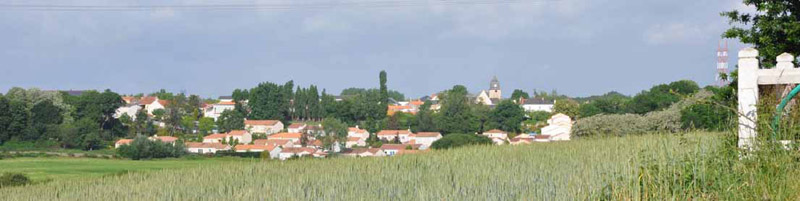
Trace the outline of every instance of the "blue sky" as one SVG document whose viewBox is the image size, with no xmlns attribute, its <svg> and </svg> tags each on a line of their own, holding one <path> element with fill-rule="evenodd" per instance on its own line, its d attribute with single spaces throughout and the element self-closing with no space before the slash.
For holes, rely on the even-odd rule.
<svg viewBox="0 0 800 201">
<path fill-rule="evenodd" d="M 331 1 L 307 0 L 295 1 L 113 1 L 12 1 L 8 4 L 112 5 L 250 4 L 287 6 L 291 9 L 220 10 L 166 8 L 132 11 L 48 11 L 0 7 L 0 85 L 0 92 L 15 86 L 48 89 L 111 89 L 120 93 L 152 92 L 162 88 L 210 97 L 229 94 L 234 88 L 250 88 L 265 81 L 282 83 L 289 80 L 303 86 L 314 84 L 335 93 L 349 87 L 378 87 L 378 71 L 385 69 L 388 73 L 389 88 L 400 91 L 413 98 L 443 90 L 458 84 L 465 85 L 472 92 L 487 88 L 492 75 L 498 77 L 507 97 L 513 89 L 558 91 L 573 97 L 600 94 L 613 90 L 628 94 L 634 94 L 653 85 L 681 79 L 691 79 L 703 85 L 714 83 L 715 51 L 721 34 L 729 25 L 718 13 L 734 9 L 752 10 L 741 5 L 741 0 L 519 0 L 512 3 L 451 5 L 425 0 L 390 0 L 405 3 L 430 3 L 426 5 L 396 7 L 342 6 L 310 8 L 299 5 L 329 5 Z M 745 46 L 731 41 L 731 56 Z M 364 4 L 364 0 L 336 1 Z"/>
</svg>

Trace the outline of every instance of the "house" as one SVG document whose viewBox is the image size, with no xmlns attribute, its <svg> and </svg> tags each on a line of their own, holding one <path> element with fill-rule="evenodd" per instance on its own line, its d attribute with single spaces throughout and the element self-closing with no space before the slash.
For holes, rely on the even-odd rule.
<svg viewBox="0 0 800 201">
<path fill-rule="evenodd" d="M 147 138 L 147 139 L 152 141 L 156 141 L 159 140 L 164 143 L 169 143 L 174 145 L 174 144 L 178 139 L 178 138 L 170 136 L 161 136 L 156 135 L 152 136 Z M 119 148 L 120 146 L 129 144 L 134 141 L 132 140 L 134 139 L 121 139 L 116 142 L 115 143 L 115 148 Z"/>
<path fill-rule="evenodd" d="M 509 140 L 509 144 L 514 145 L 518 145 L 529 144 L 533 142 L 534 142 L 535 138 L 536 135 L 530 134 L 520 134 L 513 138 L 514 139 Z"/>
<path fill-rule="evenodd" d="M 303 123 L 293 123 L 288 126 L 287 131 L 290 133 L 303 133 L 305 130 L 307 126 L 307 124 Z"/>
<path fill-rule="evenodd" d="M 413 144 L 419 144 L 421 145 L 420 149 L 423 150 L 428 149 L 432 144 L 434 142 L 442 138 L 442 137 L 441 133 L 437 132 L 420 132 L 416 134 L 415 135 L 411 141 L 413 141 L 412 145 Z"/>
<path fill-rule="evenodd" d="M 124 115 L 126 115 L 130 117 L 132 121 L 136 118 L 138 111 L 142 109 L 142 106 L 137 103 L 130 103 L 116 109 L 115 114 L 112 116 L 117 119 L 118 119 Z"/>
<path fill-rule="evenodd" d="M 519 98 L 521 99 L 516 102 L 521 105 L 526 112 L 542 111 L 545 112 L 552 112 L 554 107 L 555 101 L 549 101 L 542 98 L 535 98 L 527 99 Z"/>
<path fill-rule="evenodd" d="M 227 133 L 222 133 L 212 134 L 207 136 L 203 138 L 203 142 L 206 143 L 219 143 L 223 141 L 229 142 L 233 140 L 234 141 L 238 141 L 240 145 L 241 144 L 248 144 L 253 141 L 252 140 L 252 134 L 245 130 L 234 130 Z"/>
<path fill-rule="evenodd" d="M 232 96 L 219 96 L 218 99 L 221 102 L 233 102 L 234 100 Z"/>
<path fill-rule="evenodd" d="M 394 141 L 396 137 L 399 137 L 399 141 L 402 143 L 406 143 L 411 140 L 411 136 L 414 134 L 409 130 L 382 130 L 376 134 L 379 139 L 381 140 L 385 140 L 389 142 L 390 142 Z"/>
<path fill-rule="evenodd" d="M 305 133 L 312 136 L 325 136 L 326 134 L 322 126 L 320 125 L 310 125 L 305 128 Z"/>
<path fill-rule="evenodd" d="M 302 157 L 314 154 L 317 150 L 313 148 L 308 148 L 304 147 L 300 148 L 294 147 L 290 147 L 292 148 L 286 148 L 282 149 L 278 156 L 279 160 L 286 160 L 294 156 L 301 157 Z"/>
<path fill-rule="evenodd" d="M 551 142 L 552 140 L 551 141 L 551 136 L 549 135 L 535 135 L 533 141 L 536 142 Z"/>
<path fill-rule="evenodd" d="M 204 116 L 207 117 L 214 118 L 215 121 L 219 118 L 224 111 L 233 110 L 235 109 L 235 103 L 231 98 L 230 100 L 226 99 L 222 99 L 223 96 L 219 97 L 221 98 L 219 102 L 217 103 L 211 104 L 210 107 L 206 107 L 206 109 L 204 112 Z"/>
<path fill-rule="evenodd" d="M 542 135 L 550 136 L 550 140 L 555 141 L 561 141 L 570 140 L 571 130 L 573 123 L 570 117 L 561 113 L 559 113 L 552 116 L 548 121 L 548 126 L 542 128 Z"/>
<path fill-rule="evenodd" d="M 158 97 L 146 96 L 148 97 L 143 97 L 139 99 L 139 104 L 144 106 L 144 108 L 148 113 L 149 115 L 153 115 L 153 111 L 160 109 L 165 109 L 166 106 L 169 102 L 165 100 L 159 100 Z"/>
<path fill-rule="evenodd" d="M 348 137 L 356 137 L 365 140 L 369 138 L 370 134 L 367 130 L 363 129 L 361 129 L 357 126 L 355 127 L 349 127 L 348 130 Z"/>
<path fill-rule="evenodd" d="M 303 134 L 301 133 L 276 133 L 278 134 L 274 134 L 267 137 L 268 140 L 288 140 L 295 144 L 301 144 L 301 139 L 303 136 Z"/>
<path fill-rule="evenodd" d="M 188 142 L 184 144 L 186 144 L 187 152 L 191 153 L 204 154 L 213 154 L 219 151 L 227 151 L 231 149 L 231 146 L 229 145 L 218 143 L 208 143 L 192 142 Z"/>
<path fill-rule="evenodd" d="M 282 147 L 300 147 L 300 143 L 296 144 L 291 141 L 293 140 L 279 139 L 258 139 L 253 142 L 253 144 L 260 145 L 270 145 Z"/>
<path fill-rule="evenodd" d="M 269 152 L 270 158 L 278 158 L 280 153 L 282 150 L 282 148 L 278 146 L 272 145 L 259 145 L 255 144 L 251 145 L 245 145 L 241 144 L 235 146 L 234 149 L 237 152 Z"/>
<path fill-rule="evenodd" d="M 508 137 L 508 133 L 504 131 L 497 129 L 491 129 L 493 130 L 486 131 L 482 134 L 485 136 L 486 136 L 491 139 L 494 143 L 495 144 L 502 145 L 500 144 L 505 144 L 505 142 L 509 140 Z"/>
<path fill-rule="evenodd" d="M 383 144 L 380 149 L 388 156 L 398 155 L 403 154 L 408 150 L 419 150 L 420 146 L 419 144 Z"/>
<path fill-rule="evenodd" d="M 343 157 L 344 156 L 355 157 L 379 157 L 386 156 L 385 152 L 382 150 L 378 148 L 356 148 L 352 149 L 347 149 L 342 152 Z"/>
<path fill-rule="evenodd" d="M 120 146 L 129 144 L 134 140 L 132 139 L 121 139 L 116 142 L 115 143 L 115 149 L 120 147 Z"/>
<path fill-rule="evenodd" d="M 275 120 L 245 120 L 245 129 L 253 133 L 263 134 L 267 134 L 267 135 L 280 132 L 284 129 L 284 125 L 281 121 Z"/>
<path fill-rule="evenodd" d="M 125 104 L 129 104 L 134 103 L 139 100 L 135 97 L 131 96 L 123 96 L 122 98 L 125 103 Z"/>
<path fill-rule="evenodd" d="M 366 140 L 362 138 L 356 137 L 348 137 L 346 142 L 345 144 L 345 148 L 353 148 L 351 147 L 357 146 L 361 147 L 366 146 Z"/>
<path fill-rule="evenodd" d="M 493 105 L 495 104 L 491 98 L 489 96 L 488 92 L 484 90 L 481 90 L 474 98 L 474 102 L 477 104 L 489 105 Z"/>
</svg>

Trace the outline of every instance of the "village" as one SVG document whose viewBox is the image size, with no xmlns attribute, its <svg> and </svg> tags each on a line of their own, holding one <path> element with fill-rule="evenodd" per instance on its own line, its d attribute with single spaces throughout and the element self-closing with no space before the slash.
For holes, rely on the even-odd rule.
<svg viewBox="0 0 800 201">
<path fill-rule="evenodd" d="M 352 157 L 377 157 L 421 153 L 429 150 L 432 144 L 444 136 L 439 132 L 414 132 L 410 129 L 400 130 L 382 130 L 372 133 L 358 126 L 347 128 L 346 140 L 336 141 L 329 146 L 324 146 L 320 137 L 336 134 L 327 133 L 320 122 L 293 122 L 287 125 L 277 119 L 244 119 L 244 130 L 231 130 L 227 132 L 213 133 L 202 137 L 202 140 L 184 141 L 172 136 L 149 135 L 149 140 L 173 144 L 183 142 L 188 153 L 204 155 L 211 155 L 223 152 L 248 153 L 259 153 L 272 159 L 284 160 L 302 157 L 324 158 L 331 154 Z M 546 121 L 547 125 L 542 127 L 540 133 L 512 133 L 498 129 L 492 129 L 473 134 L 489 138 L 494 145 L 526 145 L 538 142 L 569 141 L 574 120 L 563 113 L 555 113 Z M 119 118 L 123 116 L 136 117 L 138 112 L 145 112 L 151 117 L 165 108 L 171 102 L 151 96 L 136 97 L 123 95 L 124 106 L 117 109 L 114 117 Z M 438 93 L 418 99 L 407 101 L 393 101 L 387 108 L 386 112 L 389 117 L 399 113 L 416 114 L 425 101 L 431 103 L 430 109 L 436 113 L 440 107 Z M 493 107 L 503 101 L 499 80 L 495 77 L 490 81 L 488 90 L 482 90 L 476 95 L 467 96 L 473 103 Z M 220 96 L 215 104 L 203 104 L 201 110 L 205 116 L 218 120 L 224 111 L 234 110 L 237 103 L 231 96 Z M 552 113 L 555 101 L 531 98 L 520 98 L 512 101 L 527 112 L 543 112 Z M 115 148 L 130 144 L 134 140 L 129 138 L 116 141 Z M 366 142 L 373 137 L 381 142 L 380 146 L 372 147 Z M 249 102 L 244 100 L 238 103 L 245 105 Z M 164 127 L 164 122 L 156 124 Z"/>
</svg>

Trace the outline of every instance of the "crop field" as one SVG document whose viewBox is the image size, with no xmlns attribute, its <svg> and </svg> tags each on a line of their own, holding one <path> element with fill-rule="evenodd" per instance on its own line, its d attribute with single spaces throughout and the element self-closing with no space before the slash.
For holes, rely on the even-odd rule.
<svg viewBox="0 0 800 201">
<path fill-rule="evenodd" d="M 7 172 L 11 172 L 22 173 L 30 177 L 34 183 L 40 183 L 46 181 L 56 181 L 71 180 L 87 178 L 93 178 L 112 175 L 118 175 L 132 172 L 168 169 L 177 169 L 211 165 L 222 163 L 236 163 L 244 160 L 224 159 L 209 159 L 191 160 L 179 159 L 140 161 L 109 159 L 76 158 L 58 157 L 50 157 L 48 158 L 24 158 L 6 159 L 0 160 L 0 173 Z"/>
<path fill-rule="evenodd" d="M 684 135 L 655 135 L 575 140 L 568 142 L 546 143 L 518 146 L 480 146 L 384 158 L 356 158 L 310 159 L 290 161 L 263 161 L 217 165 L 197 165 L 193 168 L 139 172 L 116 176 L 82 180 L 59 180 L 37 185 L 0 189 L 0 197 L 10 200 L 236 200 L 525 200 L 626 199 L 652 199 L 652 192 L 661 193 L 659 199 L 670 199 L 669 190 L 676 191 L 671 185 L 665 185 L 667 189 L 651 189 L 641 181 L 653 172 L 642 175 L 644 164 L 668 164 L 683 156 L 698 157 L 703 153 L 707 153 L 722 141 L 719 133 L 692 133 Z M 148 165 L 148 161 L 129 161 Z M 677 195 L 681 195 L 681 191 L 690 189 L 677 189 Z"/>
</svg>

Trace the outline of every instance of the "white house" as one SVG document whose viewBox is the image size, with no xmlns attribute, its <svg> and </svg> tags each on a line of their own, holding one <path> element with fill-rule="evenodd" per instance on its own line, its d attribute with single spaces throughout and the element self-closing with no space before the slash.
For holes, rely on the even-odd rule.
<svg viewBox="0 0 800 201">
<path fill-rule="evenodd" d="M 227 133 L 221 133 L 209 135 L 203 138 L 203 142 L 206 143 L 219 143 L 223 141 L 223 138 L 226 142 L 230 142 L 231 140 L 238 141 L 240 145 L 241 144 L 250 144 L 251 141 L 252 143 L 252 136 L 250 133 L 245 130 L 234 130 Z"/>
<path fill-rule="evenodd" d="M 301 139 L 303 136 L 303 134 L 301 133 L 276 133 L 278 134 L 274 134 L 267 137 L 268 140 L 288 140 L 293 143 L 298 145 L 301 144 Z"/>
<path fill-rule="evenodd" d="M 214 118 L 215 121 L 219 118 L 224 111 L 230 110 L 234 110 L 235 108 L 235 102 L 226 100 L 220 100 L 220 102 L 212 104 L 211 104 L 209 108 L 208 107 L 204 113 L 204 116 L 207 117 Z"/>
<path fill-rule="evenodd" d="M 360 147 L 366 146 L 366 142 L 365 139 L 357 137 L 348 137 L 346 142 L 345 145 L 346 148 L 351 148 L 355 146 L 362 146 Z"/>
<path fill-rule="evenodd" d="M 383 144 L 380 149 L 388 156 L 398 155 L 403 154 L 409 151 L 418 150 L 419 150 L 420 145 L 416 144 Z"/>
<path fill-rule="evenodd" d="M 234 150 L 237 152 L 269 152 L 270 158 L 278 158 L 280 153 L 282 150 L 282 148 L 278 146 L 270 145 L 255 145 L 257 144 L 247 145 L 242 144 L 234 146 Z"/>
<path fill-rule="evenodd" d="M 302 157 L 310 155 L 315 153 L 317 149 L 309 148 L 298 148 L 294 147 L 290 148 L 283 148 L 279 154 L 279 159 L 281 160 L 285 160 L 290 158 L 294 156 Z"/>
<path fill-rule="evenodd" d="M 138 111 L 142 109 L 142 106 L 138 104 L 134 103 L 135 104 L 128 104 L 124 106 L 117 108 L 113 117 L 118 119 L 119 118 L 126 114 L 130 117 L 131 117 L 131 120 L 135 120 Z"/>
<path fill-rule="evenodd" d="M 156 135 L 148 137 L 148 140 L 155 141 L 160 140 L 161 142 L 173 144 L 178 140 L 178 138 L 170 136 L 161 136 Z M 134 139 L 121 139 L 116 142 L 115 143 L 115 148 L 119 148 L 120 146 L 129 144 L 134 141 L 132 140 Z"/>
<path fill-rule="evenodd" d="M 406 143 L 410 141 L 413 134 L 410 130 L 382 130 L 377 133 L 377 137 L 382 140 L 385 140 L 391 142 L 395 140 L 395 138 L 399 137 L 401 143 Z"/>
<path fill-rule="evenodd" d="M 275 120 L 245 120 L 245 129 L 253 133 L 263 134 L 267 134 L 267 135 L 280 132 L 284 129 L 284 125 L 281 121 Z"/>
<path fill-rule="evenodd" d="M 477 95 L 474 100 L 476 104 L 490 105 L 494 105 L 495 104 L 491 98 L 489 96 L 488 92 L 485 90 L 481 90 Z"/>
<path fill-rule="evenodd" d="M 485 136 L 486 136 L 491 139 L 494 143 L 499 145 L 501 144 L 505 144 L 505 142 L 509 140 L 508 137 L 508 133 L 504 131 L 497 129 L 491 129 L 493 130 L 486 131 L 482 134 Z"/>
<path fill-rule="evenodd" d="M 368 131 L 364 129 L 360 129 L 357 125 L 356 127 L 349 127 L 348 130 L 348 138 L 351 137 L 356 137 L 364 140 L 368 139 L 370 135 Z"/>
<path fill-rule="evenodd" d="M 187 152 L 191 153 L 204 154 L 213 154 L 217 152 L 218 151 L 226 151 L 231 149 L 232 148 L 228 145 L 223 144 L 219 143 L 207 143 L 191 142 L 187 142 L 186 144 Z"/>
<path fill-rule="evenodd" d="M 549 125 L 541 129 L 542 131 L 542 135 L 550 136 L 551 141 L 557 141 L 570 140 L 571 130 L 573 123 L 570 117 L 561 113 L 557 113 L 559 114 L 554 115 L 547 121 Z"/>
<path fill-rule="evenodd" d="M 303 133 L 307 126 L 307 124 L 303 123 L 292 123 L 287 127 L 287 131 L 290 133 Z"/>
<path fill-rule="evenodd" d="M 547 112 L 552 112 L 554 107 L 555 101 L 548 101 L 541 98 L 522 99 L 522 97 L 518 102 L 523 108 L 526 112 L 542 111 Z"/>
<path fill-rule="evenodd" d="M 357 148 L 353 149 L 349 149 L 342 152 L 342 155 L 352 157 L 379 157 L 386 156 L 385 152 L 382 150 L 378 148 Z"/>
<path fill-rule="evenodd" d="M 169 102 L 165 100 L 160 100 L 156 97 L 148 96 L 149 97 L 144 97 L 140 98 L 139 103 L 141 105 L 143 105 L 145 110 L 151 115 L 153 114 L 153 111 L 160 109 L 165 109 L 166 106 Z"/>
<path fill-rule="evenodd" d="M 413 144 L 420 144 L 420 150 L 424 150 L 429 148 L 432 144 L 434 142 L 442 138 L 442 137 L 441 133 L 437 132 L 418 132 L 412 139 L 410 143 Z"/>
</svg>

